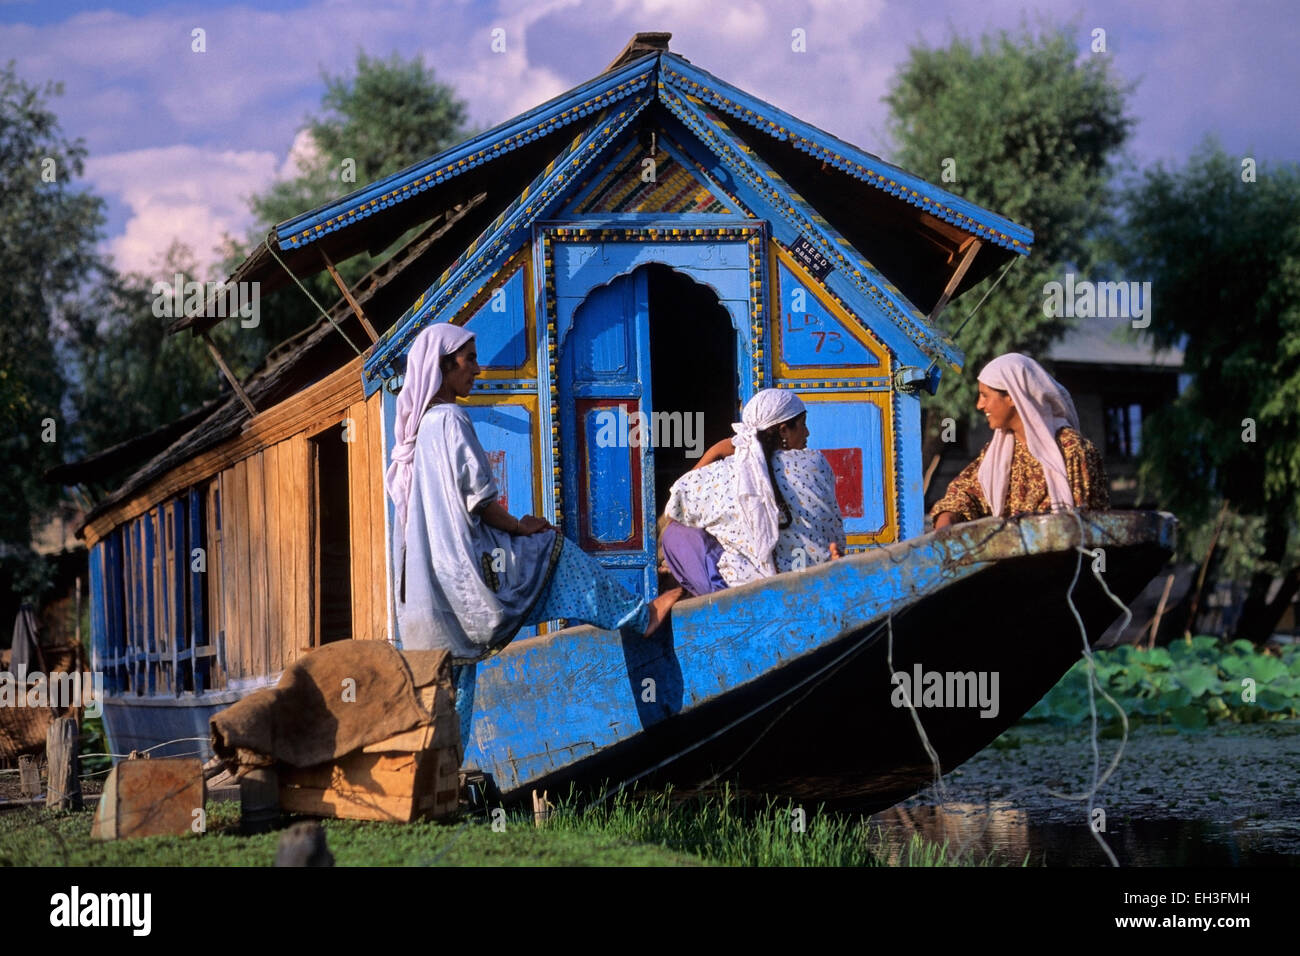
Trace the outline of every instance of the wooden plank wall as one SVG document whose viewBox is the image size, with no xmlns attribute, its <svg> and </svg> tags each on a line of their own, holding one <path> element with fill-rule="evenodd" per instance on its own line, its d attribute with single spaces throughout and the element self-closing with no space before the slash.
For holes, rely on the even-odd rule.
<svg viewBox="0 0 1300 956">
<path fill-rule="evenodd" d="M 224 600 L 223 524 L 219 515 L 219 509 L 222 505 L 220 475 L 209 484 L 206 499 L 206 512 L 204 516 L 207 547 L 206 554 L 207 596 L 207 643 L 218 650 L 210 667 L 209 680 L 211 689 L 224 689 L 227 685 L 228 667 L 223 649 L 229 629 Z"/>
<path fill-rule="evenodd" d="M 386 500 L 383 484 L 383 422 L 380 391 L 368 399 L 348 406 L 347 419 L 351 420 L 349 451 L 349 514 L 351 553 L 354 639 L 387 639 L 388 609 L 388 589 L 384 531 Z"/>
<path fill-rule="evenodd" d="M 226 688 L 229 681 L 276 674 L 311 648 L 315 631 L 315 564 L 316 506 L 314 450 L 309 432 L 298 432 L 221 470 L 206 487 L 204 515 L 207 565 L 206 644 L 220 646 L 224 636 L 224 658 L 214 653 L 208 689 Z M 179 654 L 192 646 L 182 633 L 189 555 L 178 550 L 175 523 L 179 512 L 174 501 L 147 511 L 123 527 L 123 565 L 128 647 L 135 650 L 131 685 L 148 693 L 176 693 Z M 343 421 L 328 425 L 320 440 L 337 440 L 348 435 L 349 522 L 353 639 L 388 639 L 388 581 L 385 534 L 386 499 L 383 484 L 383 424 L 380 394 L 347 405 Z"/>
<path fill-rule="evenodd" d="M 180 633 L 190 556 L 178 549 L 173 501 L 201 489 L 203 535 L 206 551 L 204 631 L 194 637 L 212 662 L 206 689 L 224 689 L 233 681 L 274 674 L 312 648 L 316 626 L 316 494 L 313 438 L 326 432 L 337 441 L 341 419 L 349 419 L 348 470 L 353 639 L 388 639 L 389 596 L 385 536 L 386 499 L 383 484 L 383 419 L 380 392 L 365 400 L 360 385 L 360 358 L 255 418 L 239 436 L 182 464 L 135 498 L 121 503 L 86 526 L 87 542 L 93 546 L 112 537 L 113 566 L 103 570 L 106 593 L 96 605 L 96 613 L 119 614 L 123 629 L 106 622 L 109 639 L 118 630 L 123 676 L 138 693 L 176 691 L 177 656 L 195 645 Z"/>
<path fill-rule="evenodd" d="M 218 619 L 224 628 L 228 677 L 245 678 L 277 673 L 311 648 L 313 631 L 313 565 L 315 522 L 311 507 L 308 436 L 299 433 L 246 458 L 221 472 L 216 484 L 221 490 L 222 522 L 218 532 L 215 509 L 209 508 L 207 533 L 217 574 L 209 578 L 209 600 L 215 635 Z"/>
</svg>

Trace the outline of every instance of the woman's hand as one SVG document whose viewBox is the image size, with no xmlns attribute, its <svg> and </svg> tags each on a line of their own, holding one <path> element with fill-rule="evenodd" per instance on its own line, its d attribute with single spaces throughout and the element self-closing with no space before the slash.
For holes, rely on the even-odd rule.
<svg viewBox="0 0 1300 956">
<path fill-rule="evenodd" d="M 937 530 L 947 527 L 955 522 L 957 516 L 952 512 L 942 512 L 935 518 L 934 525 L 934 529 Z"/>
<path fill-rule="evenodd" d="M 530 514 L 520 519 L 514 518 L 499 502 L 494 500 L 482 507 L 478 512 L 483 521 L 490 526 L 513 535 L 532 535 L 553 527 L 547 520 Z"/>
<path fill-rule="evenodd" d="M 518 529 L 512 533 L 519 535 L 532 535 L 553 528 L 553 527 L 546 519 L 532 515 L 527 515 L 518 520 Z"/>
</svg>

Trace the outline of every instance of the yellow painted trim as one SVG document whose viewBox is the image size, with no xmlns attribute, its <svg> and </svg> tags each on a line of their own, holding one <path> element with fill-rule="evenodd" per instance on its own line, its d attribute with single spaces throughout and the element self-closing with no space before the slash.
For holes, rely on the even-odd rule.
<svg viewBox="0 0 1300 956">
<path fill-rule="evenodd" d="M 898 492 L 894 453 L 896 437 L 893 416 L 893 391 L 824 392 L 794 390 L 807 405 L 821 402 L 862 403 L 872 403 L 881 410 L 882 422 L 882 458 L 885 519 L 883 526 L 873 532 L 859 533 L 845 536 L 848 544 L 866 544 L 891 543 L 899 540 L 898 512 L 897 508 Z"/>
<path fill-rule="evenodd" d="M 473 394 L 459 401 L 462 405 L 477 406 L 510 405 L 523 407 L 529 411 L 532 417 L 532 432 L 533 446 L 532 451 L 534 504 L 528 513 L 540 514 L 542 506 L 542 489 L 538 450 L 541 446 L 539 398 L 536 393 L 495 393 L 493 394 Z"/>
<path fill-rule="evenodd" d="M 889 350 L 866 330 L 861 322 L 850 313 L 777 242 L 769 242 L 771 259 L 769 272 L 774 302 L 778 303 L 772 325 L 774 331 L 773 354 L 774 377 L 781 379 L 806 379 L 822 377 L 839 379 L 888 377 L 892 375 Z M 788 366 L 783 359 L 784 314 L 782 303 L 778 262 L 785 265 L 814 296 L 821 305 L 858 341 L 878 359 L 878 364 L 867 366 Z"/>
</svg>

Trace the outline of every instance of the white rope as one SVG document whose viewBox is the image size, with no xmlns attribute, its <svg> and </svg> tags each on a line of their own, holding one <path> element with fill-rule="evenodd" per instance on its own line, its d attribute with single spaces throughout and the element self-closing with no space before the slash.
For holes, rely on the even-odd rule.
<svg viewBox="0 0 1300 956">
<path fill-rule="evenodd" d="M 1099 787 L 1103 781 L 1100 777 L 1100 752 L 1098 735 L 1095 687 L 1118 709 L 1124 722 L 1126 739 L 1127 733 L 1127 720 L 1121 707 L 1101 688 L 1096 676 L 1096 667 L 1084 624 L 1073 601 L 1073 595 L 1082 565 L 1084 530 L 1081 516 L 1077 508 L 1071 510 L 1079 530 L 1079 543 L 1076 547 L 1076 566 L 1066 597 L 1068 606 L 1078 625 L 1082 639 L 1083 655 L 1087 663 L 1091 740 L 1093 759 L 1091 788 L 1082 797 L 1088 804 L 1086 817 L 1090 833 L 1115 868 L 1119 866 L 1118 860 L 1094 823 L 1093 815 L 1095 796 Z M 1110 769 L 1118 764 L 1118 754 Z"/>
</svg>

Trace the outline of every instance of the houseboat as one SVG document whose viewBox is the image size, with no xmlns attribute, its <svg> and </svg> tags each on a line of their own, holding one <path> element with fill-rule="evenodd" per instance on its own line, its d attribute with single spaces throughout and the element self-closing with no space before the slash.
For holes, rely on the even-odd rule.
<svg viewBox="0 0 1300 956">
<path fill-rule="evenodd" d="M 402 641 L 394 614 L 391 505 L 382 484 L 407 351 L 421 329 L 440 321 L 474 330 L 483 373 L 464 403 L 489 454 L 506 509 L 545 516 L 634 592 L 657 595 L 656 522 L 672 481 L 693 463 L 685 429 L 702 421 L 703 446 L 725 436 L 744 402 L 762 387 L 794 390 L 807 405 L 810 442 L 832 465 L 850 553 L 845 559 L 677 604 L 668 627 L 640 642 L 560 621 L 528 629 L 481 668 L 464 764 L 490 772 L 508 797 L 538 787 L 652 780 L 695 786 L 725 778 L 758 791 L 873 806 L 905 793 L 932 770 L 915 718 L 945 770 L 967 758 L 1025 712 L 1121 611 L 1114 603 L 1136 595 L 1173 549 L 1173 517 L 1148 513 L 1071 514 L 982 521 L 925 535 L 920 398 L 964 362 L 941 317 L 948 303 L 1032 249 L 1031 231 L 857 148 L 723 81 L 668 49 L 667 34 L 639 34 L 604 72 L 573 90 L 440 154 L 276 227 L 228 280 L 270 291 L 328 269 L 341 291 L 328 316 L 274 352 L 256 373 L 161 440 L 141 438 L 141 467 L 88 515 L 94 667 L 105 676 L 105 727 L 115 754 L 174 741 L 156 754 L 204 751 L 209 718 L 315 648 L 336 640 Z M 998 672 L 998 706 L 915 710 L 891 705 L 894 672 Z M 602 421 L 638 413 L 680 441 L 613 444 L 594 440 Z M 416 233 L 367 277 L 348 287 L 334 265 L 364 251 L 383 250 Z M 180 318 L 173 331 L 207 337 L 220 316 Z M 1106 549 L 1104 578 L 1093 573 L 1095 550 Z"/>
</svg>

